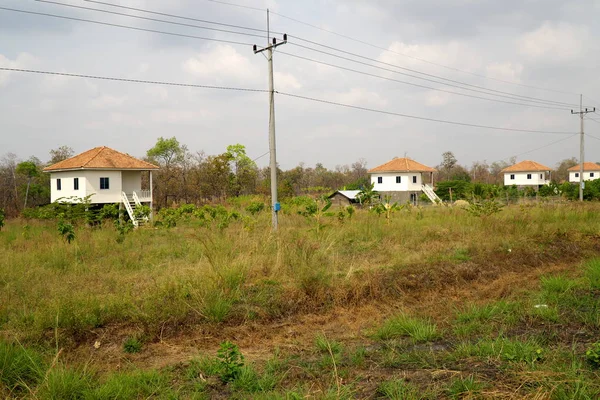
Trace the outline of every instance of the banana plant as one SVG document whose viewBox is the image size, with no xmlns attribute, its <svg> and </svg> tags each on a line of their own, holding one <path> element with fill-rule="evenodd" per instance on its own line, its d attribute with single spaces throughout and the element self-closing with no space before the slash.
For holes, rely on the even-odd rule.
<svg viewBox="0 0 600 400">
<path fill-rule="evenodd" d="M 379 203 L 374 207 L 374 211 L 380 215 L 384 213 L 386 220 L 387 224 L 391 223 L 392 214 L 403 209 L 405 205 L 400 205 L 396 202 L 391 202 L 391 196 L 385 196 L 383 202 Z"/>
<path fill-rule="evenodd" d="M 306 205 L 304 210 L 298 211 L 298 215 L 299 214 L 314 222 L 315 226 L 315 230 L 318 234 L 325 226 L 323 223 L 323 219 L 334 215 L 335 214 L 328 211 L 332 205 L 331 201 L 329 198 L 322 196 L 313 201 L 307 205 Z"/>
</svg>

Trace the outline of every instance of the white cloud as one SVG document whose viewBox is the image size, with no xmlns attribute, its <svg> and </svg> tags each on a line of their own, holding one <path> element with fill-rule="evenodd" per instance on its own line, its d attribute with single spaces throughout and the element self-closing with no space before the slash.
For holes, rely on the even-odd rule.
<svg viewBox="0 0 600 400">
<path fill-rule="evenodd" d="M 486 76 L 499 79 L 506 80 L 514 82 L 519 82 L 522 80 L 520 78 L 524 68 L 522 64 L 517 63 L 515 64 L 508 62 L 502 63 L 491 63 L 486 66 Z"/>
<path fill-rule="evenodd" d="M 96 109 L 104 110 L 108 109 L 121 108 L 126 102 L 127 98 L 126 96 L 122 96 L 102 95 L 90 101 L 91 108 Z"/>
<path fill-rule="evenodd" d="M 15 60 L 11 60 L 0 53 L 0 67 L 9 68 L 14 68 L 25 69 L 32 66 L 37 61 L 35 57 L 28 53 L 20 53 Z M 0 71 L 0 87 L 4 86 L 9 82 L 10 78 L 14 73 L 9 71 Z"/>
<path fill-rule="evenodd" d="M 536 30 L 521 35 L 517 40 L 517 47 L 519 52 L 523 55 L 529 58 L 548 62 L 551 61 L 556 62 L 571 61 L 581 56 L 588 40 L 591 40 L 589 32 L 586 27 L 573 25 L 565 22 L 555 23 L 546 21 Z"/>
<path fill-rule="evenodd" d="M 461 42 L 453 41 L 441 45 L 435 44 L 416 44 L 412 45 L 396 41 L 389 46 L 387 51 L 381 53 L 379 60 L 387 63 L 415 68 L 420 70 L 427 69 L 436 68 L 439 74 L 439 67 L 435 67 L 431 63 L 451 66 L 460 69 L 468 71 L 475 71 L 481 66 L 482 62 L 481 58 L 473 47 Z M 420 60 L 426 60 L 426 62 Z"/>
<path fill-rule="evenodd" d="M 443 106 L 449 103 L 449 99 L 450 95 L 446 93 L 439 92 L 433 91 L 429 91 L 425 97 L 426 105 L 438 107 Z"/>
<path fill-rule="evenodd" d="M 295 76 L 290 73 L 282 72 L 274 72 L 274 78 L 275 86 L 277 90 L 300 89 L 302 86 L 298 81 Z"/>
<path fill-rule="evenodd" d="M 261 78 L 257 67 L 246 57 L 242 55 L 230 45 L 216 45 L 209 53 L 202 53 L 188 59 L 184 62 L 182 66 L 185 72 L 189 74 L 207 81 L 225 81 L 230 82 L 233 80 L 237 82 L 244 81 L 253 82 Z"/>
<path fill-rule="evenodd" d="M 348 91 L 341 93 L 337 93 L 335 96 L 335 100 L 342 103 L 353 105 L 366 105 L 382 107 L 386 106 L 389 102 L 379 94 L 375 92 L 369 91 L 363 88 L 353 88 Z"/>
</svg>

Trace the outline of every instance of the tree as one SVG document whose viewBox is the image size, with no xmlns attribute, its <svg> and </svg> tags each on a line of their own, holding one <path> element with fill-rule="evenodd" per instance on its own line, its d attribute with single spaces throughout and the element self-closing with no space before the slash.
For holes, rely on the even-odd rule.
<svg viewBox="0 0 600 400">
<path fill-rule="evenodd" d="M 16 168 L 16 172 L 21 175 L 27 177 L 27 185 L 24 204 L 24 208 L 27 208 L 27 203 L 29 192 L 30 187 L 32 179 L 39 176 L 40 172 L 38 166 L 35 162 L 31 161 L 25 161 L 18 164 Z"/>
<path fill-rule="evenodd" d="M 56 149 L 50 150 L 49 154 L 50 154 L 51 159 L 50 157 L 49 165 L 52 165 L 59 162 L 69 158 L 73 157 L 74 153 L 74 151 L 71 147 L 63 145 Z"/>
<path fill-rule="evenodd" d="M 442 154 L 442 160 L 441 167 L 448 172 L 454 168 L 457 163 L 457 159 L 451 151 L 447 151 Z"/>
<path fill-rule="evenodd" d="M 570 158 L 564 159 L 557 164 L 553 177 L 553 181 L 558 182 L 563 182 L 569 180 L 569 174 L 568 169 L 575 166 L 579 165 L 578 159 L 574 157 Z"/>
<path fill-rule="evenodd" d="M 147 156 L 153 160 L 155 160 L 168 169 L 172 165 L 183 161 L 187 148 L 179 143 L 177 139 L 174 137 L 167 139 L 160 137 L 157 141 L 154 147 L 147 151 Z"/>
<path fill-rule="evenodd" d="M 230 158 L 231 172 L 232 174 L 230 182 L 232 194 L 236 196 L 242 194 L 247 194 L 253 191 L 255 186 L 257 174 L 257 167 L 255 162 L 246 155 L 245 146 L 238 144 L 227 146 L 227 154 Z"/>
</svg>

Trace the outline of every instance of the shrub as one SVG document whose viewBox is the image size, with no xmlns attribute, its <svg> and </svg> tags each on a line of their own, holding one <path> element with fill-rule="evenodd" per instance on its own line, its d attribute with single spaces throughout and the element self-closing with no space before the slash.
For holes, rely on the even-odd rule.
<svg viewBox="0 0 600 400">
<path fill-rule="evenodd" d="M 220 379 L 225 383 L 234 381 L 240 374 L 244 365 L 244 358 L 239 349 L 238 346 L 228 341 L 227 341 L 220 344 L 220 348 L 217 353 L 217 359 L 219 360 L 220 368 Z"/>
<path fill-rule="evenodd" d="M 5 213 L 4 209 L 0 208 L 0 232 L 5 224 Z"/>
<path fill-rule="evenodd" d="M 133 354 L 134 353 L 138 353 L 141 351 L 142 347 L 142 343 L 138 337 L 132 336 L 134 337 L 128 337 L 125 341 L 123 345 L 123 349 L 125 353 Z"/>
<path fill-rule="evenodd" d="M 494 200 L 483 200 L 485 201 L 471 203 L 468 207 L 464 208 L 468 213 L 474 216 L 481 217 L 488 217 L 492 215 L 496 214 L 502 211 L 503 205 L 499 203 Z"/>
<path fill-rule="evenodd" d="M 265 204 L 262 202 L 253 202 L 246 207 L 246 211 L 253 215 L 257 214 L 261 212 L 265 209 Z"/>
<path fill-rule="evenodd" d="M 66 223 L 62 220 L 60 220 L 58 224 L 58 231 L 65 241 L 66 241 L 70 244 L 75 238 L 75 234 L 73 225 L 69 223 Z"/>
</svg>

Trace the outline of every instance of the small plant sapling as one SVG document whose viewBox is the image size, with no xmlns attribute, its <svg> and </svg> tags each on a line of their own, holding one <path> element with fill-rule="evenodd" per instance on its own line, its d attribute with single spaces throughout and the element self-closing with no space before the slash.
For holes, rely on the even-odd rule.
<svg viewBox="0 0 600 400">
<path fill-rule="evenodd" d="M 239 375 L 244 365 L 244 358 L 238 346 L 228 341 L 227 341 L 220 344 L 220 348 L 217 352 L 217 356 L 220 366 L 220 379 L 225 383 L 234 381 Z"/>
</svg>

